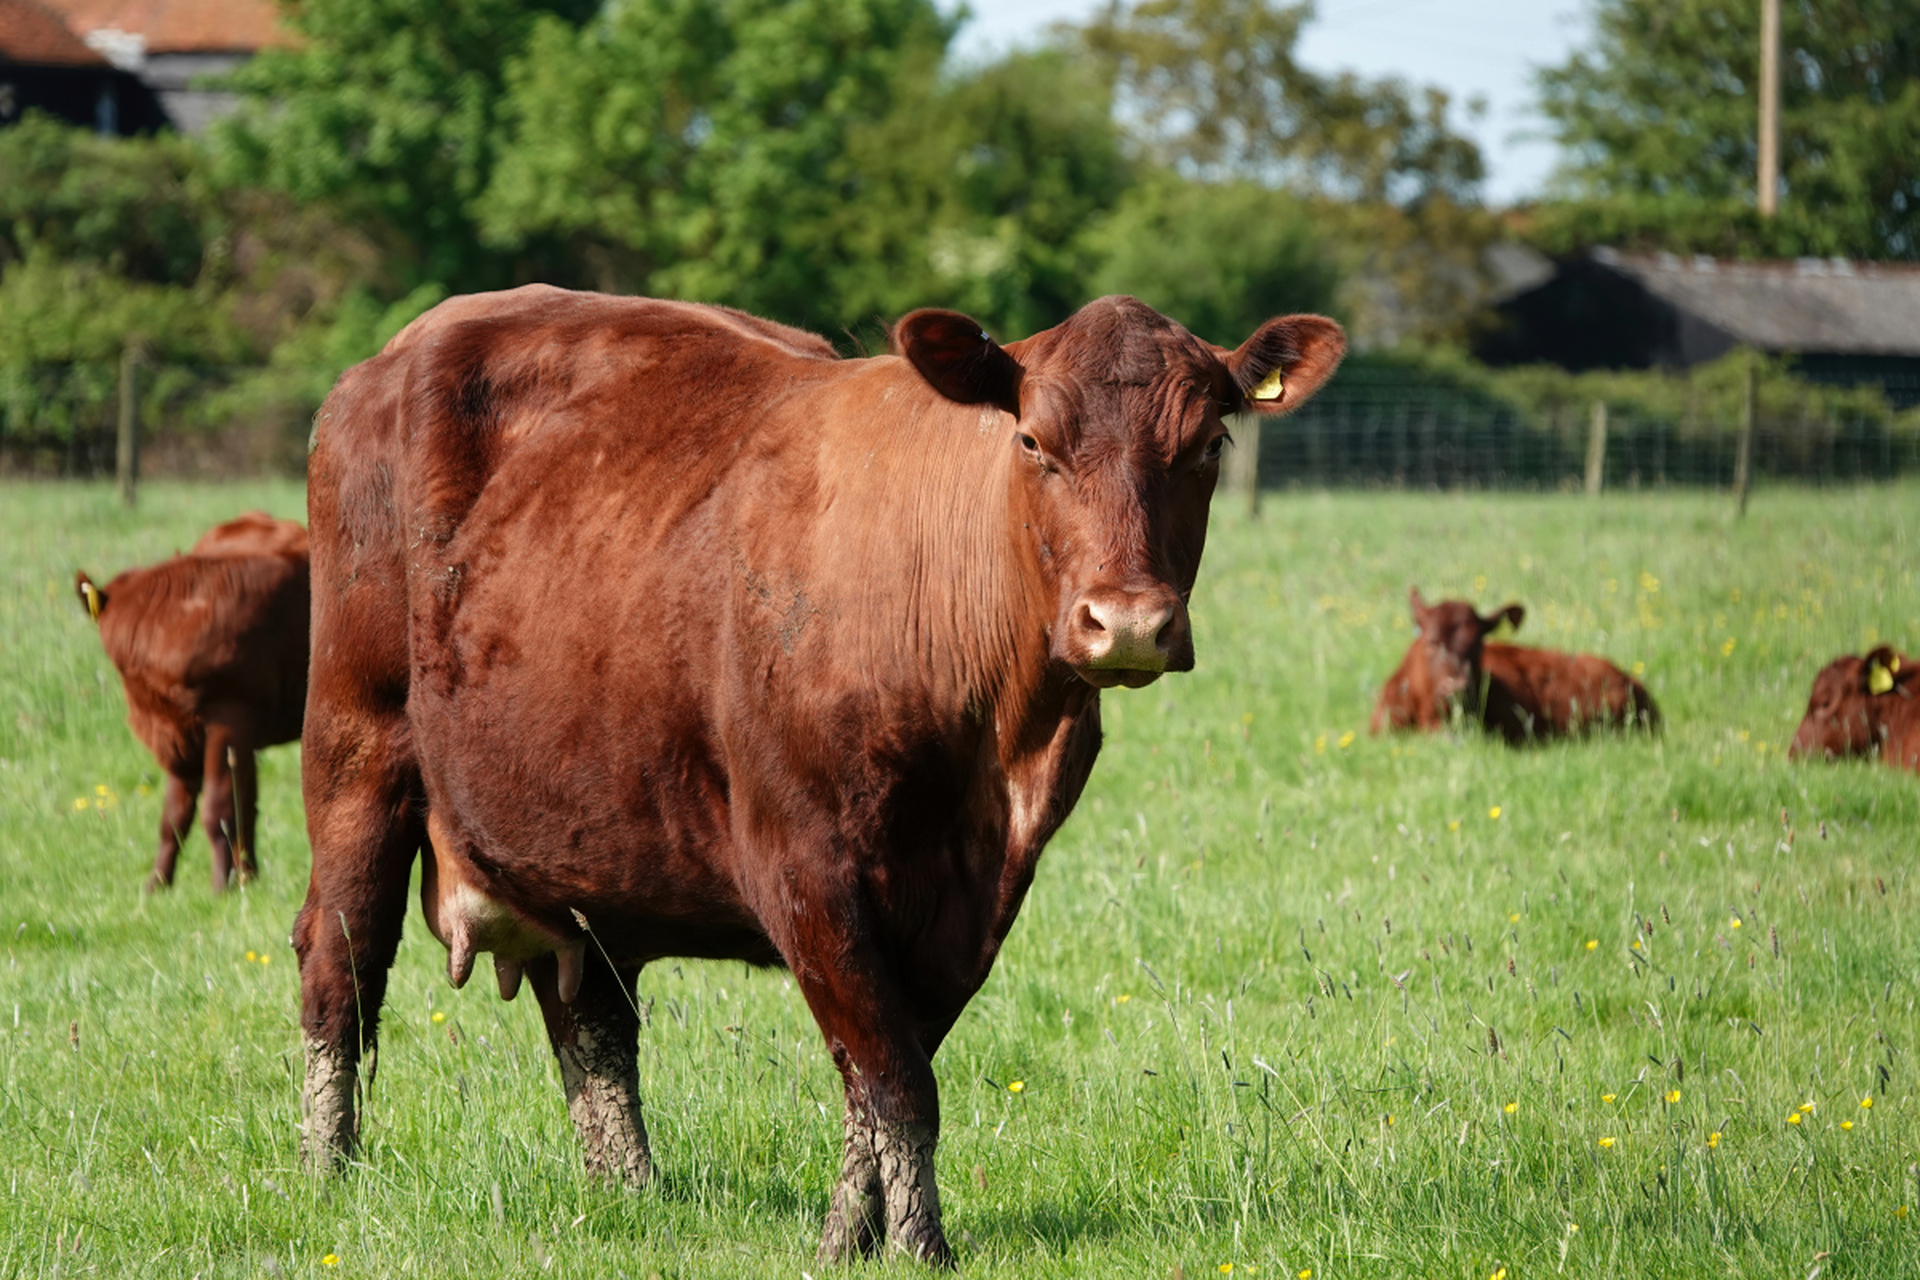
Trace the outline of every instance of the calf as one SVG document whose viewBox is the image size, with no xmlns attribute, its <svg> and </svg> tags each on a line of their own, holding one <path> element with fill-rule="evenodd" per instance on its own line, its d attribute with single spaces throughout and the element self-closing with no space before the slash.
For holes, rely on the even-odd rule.
<svg viewBox="0 0 1920 1280">
<path fill-rule="evenodd" d="M 1832 661 L 1815 678 L 1807 710 L 1789 749 L 1790 758 L 1820 755 L 1831 758 L 1876 754 L 1892 766 L 1920 772 L 1920 667 L 1888 646 L 1880 646 L 1863 657 L 1843 656 Z"/>
<path fill-rule="evenodd" d="M 1416 587 L 1409 596 L 1418 635 L 1377 700 L 1370 727 L 1375 734 L 1389 728 L 1441 729 L 1457 711 L 1515 744 L 1575 734 L 1597 727 L 1659 728 L 1660 715 L 1644 685 L 1603 658 L 1489 642 L 1486 637 L 1504 620 L 1517 630 L 1526 615 L 1522 606 L 1512 603 L 1490 615 L 1480 615 L 1465 601 L 1446 601 L 1427 606 Z"/>
<path fill-rule="evenodd" d="M 172 885 L 181 841 L 191 825 L 204 786 L 204 826 L 212 848 L 212 883 L 222 891 L 236 870 L 243 881 L 259 872 L 253 837 L 257 804 L 255 750 L 300 737 L 308 663 L 309 576 L 306 532 L 299 524 L 255 512 L 215 527 L 189 552 L 147 567 L 126 570 L 101 588 L 83 571 L 76 573 L 76 593 L 98 626 L 102 643 L 122 679 L 133 733 L 153 753 L 165 775 L 159 846 L 147 889 Z"/>
<path fill-rule="evenodd" d="M 356 1073 L 372 1042 L 418 856 L 424 913 L 458 986 L 487 951 L 503 998 L 529 985 L 538 999 L 590 1170 L 636 1184 L 653 1168 L 637 1092 L 635 983 L 645 963 L 674 955 L 787 965 L 845 1082 L 844 1151 L 820 1246 L 829 1261 L 888 1247 L 949 1262 L 933 1169 L 940 1114 L 932 1059 L 1007 938 L 1044 846 L 1075 805 L 1099 751 L 1101 690 L 1143 686 L 1195 663 L 1188 611 L 1230 413 L 1289 410 L 1329 377 L 1344 347 L 1337 325 L 1315 316 L 1270 319 L 1235 351 L 1213 347 L 1130 297 L 1099 299 L 1050 330 L 1002 347 L 956 312 L 915 311 L 894 328 L 894 354 L 844 361 L 820 338 L 719 307 L 528 288 L 443 303 L 342 379 L 318 415 L 308 494 L 315 574 L 314 656 L 303 767 L 314 868 L 293 935 L 301 969 L 306 1158 L 337 1164 L 357 1142 Z"/>
</svg>

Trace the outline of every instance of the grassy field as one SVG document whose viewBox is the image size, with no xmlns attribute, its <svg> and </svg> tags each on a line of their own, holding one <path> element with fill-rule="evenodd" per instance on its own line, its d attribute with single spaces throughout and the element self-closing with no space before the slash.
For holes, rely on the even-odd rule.
<svg viewBox="0 0 1920 1280">
<path fill-rule="evenodd" d="M 946 1119 L 939 1160 L 947 1226 L 968 1276 L 1197 1277 L 1886 1276 L 1920 1273 L 1916 856 L 1920 781 L 1871 764 L 1790 766 L 1782 755 L 1822 662 L 1880 639 L 1920 647 L 1920 487 L 1851 491 L 1761 492 L 1741 524 L 1715 495 L 1549 496 L 1273 495 L 1258 523 L 1222 511 L 1196 597 L 1197 673 L 1105 699 L 1109 743 L 1084 802 L 1050 850 L 997 970 L 937 1060 Z M 642 1080 L 662 1183 L 627 1197 L 585 1181 L 535 1008 L 445 984 L 443 951 L 410 919 L 391 993 L 362 1166 L 340 1181 L 310 1180 L 297 1170 L 297 979 L 285 935 L 307 879 L 295 747 L 263 757 L 260 884 L 214 900 L 196 833 L 173 893 L 141 898 L 158 816 L 157 768 L 125 731 L 120 687 L 69 588 L 75 566 L 100 574 L 168 552 L 245 506 L 300 513 L 295 485 L 149 488 L 131 515 L 102 486 L 0 486 L 0 1275 L 818 1276 L 812 1255 L 840 1142 L 838 1082 L 788 978 L 721 964 L 661 964 L 643 974 Z M 1522 641 L 1600 651 L 1643 673 L 1668 719 L 1665 737 L 1514 752 L 1481 740 L 1368 738 L 1371 697 L 1409 640 L 1406 589 L 1529 607 Z M 862 1274 L 919 1274 L 897 1260 Z"/>
</svg>

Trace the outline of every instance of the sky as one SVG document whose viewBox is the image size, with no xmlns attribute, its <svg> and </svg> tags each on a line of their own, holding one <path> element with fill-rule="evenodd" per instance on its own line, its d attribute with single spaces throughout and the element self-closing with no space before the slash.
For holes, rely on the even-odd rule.
<svg viewBox="0 0 1920 1280">
<path fill-rule="evenodd" d="M 1548 139 L 1523 135 L 1544 133 L 1545 123 L 1533 110 L 1532 71 L 1562 62 L 1585 41 L 1589 26 L 1581 0 L 1319 0 L 1316 17 L 1304 28 L 1297 51 L 1303 66 L 1325 73 L 1350 69 L 1372 78 L 1395 74 L 1413 83 L 1443 87 L 1461 107 L 1475 95 L 1485 99 L 1486 112 L 1476 120 L 1457 111 L 1454 122 L 1480 144 L 1489 171 L 1484 193 L 1489 202 L 1501 206 L 1539 193 L 1554 164 L 1557 150 Z M 962 56 L 979 56 L 1035 40 L 1052 21 L 1084 19 L 1099 8 L 1103 0 L 966 0 L 974 17 L 962 31 L 957 47 Z"/>
</svg>

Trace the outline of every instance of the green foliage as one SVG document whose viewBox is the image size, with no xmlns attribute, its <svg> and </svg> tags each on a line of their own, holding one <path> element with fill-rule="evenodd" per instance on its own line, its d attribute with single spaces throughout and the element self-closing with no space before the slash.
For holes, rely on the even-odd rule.
<svg viewBox="0 0 1920 1280">
<path fill-rule="evenodd" d="M 1135 168 L 1125 159 L 1106 84 L 1060 49 L 1016 53 L 986 66 L 951 69 L 945 76 L 908 74 L 891 113 L 851 132 L 846 166 L 861 194 L 843 210 L 846 256 L 836 272 L 843 316 L 860 319 L 890 317 L 932 302 L 965 310 L 1004 338 L 1021 337 L 1061 321 L 1099 289 L 1088 282 L 1098 257 L 1086 234 L 1129 190 Z"/>
<path fill-rule="evenodd" d="M 846 163 L 850 133 L 858 122 L 886 115 L 908 76 L 928 77 L 944 49 L 951 27 L 929 0 L 808 0 L 800 4 L 766 0 L 634 0 L 577 31 L 554 19 L 542 20 L 508 74 L 505 141 L 497 173 L 478 205 L 490 242 L 516 250 L 546 238 L 560 239 L 602 287 L 723 303 L 797 322 L 830 324 L 841 320 L 835 276 L 848 257 L 847 238 L 861 218 L 888 216 L 888 210 L 867 208 L 860 176 Z"/>
<path fill-rule="evenodd" d="M 0 271 L 0 364 L 61 363 L 79 361 L 116 361 L 128 342 L 140 342 L 161 359 L 216 362 L 235 358 L 245 351 L 245 343 L 219 299 L 206 290 L 134 280 L 89 262 L 60 261 L 51 253 L 37 249 Z"/>
<path fill-rule="evenodd" d="M 287 20 L 303 39 L 298 47 L 265 50 L 233 76 L 233 85 L 246 95 L 246 109 L 214 130 L 228 182 L 282 191 L 298 202 L 327 201 L 355 221 L 371 220 L 391 227 L 402 240 L 389 262 L 404 291 L 429 280 L 462 291 L 508 282 L 512 264 L 480 243 L 475 205 L 491 180 L 499 143 L 499 117 L 507 67 L 539 20 L 582 22 L 600 6 L 592 0 L 453 0 L 435 5 L 429 18 L 407 0 L 306 0 L 287 9 Z"/>
<path fill-rule="evenodd" d="M 1397 79 L 1367 80 L 1348 72 L 1326 77 L 1300 66 L 1294 53 L 1300 31 L 1313 14 L 1311 0 L 1138 0 L 1109 7 L 1084 28 L 1078 37 L 1114 78 L 1121 106 L 1162 162 L 1209 179 L 1240 177 L 1358 202 L 1411 204 L 1439 194 L 1457 200 L 1471 199 L 1484 170 L 1476 145 L 1450 127 L 1447 94 L 1434 88 L 1416 89 Z"/>
<path fill-rule="evenodd" d="M 1543 109 L 1568 157 L 1558 176 L 1559 198 L 1542 211 L 1537 237 L 1556 250 L 1601 243 L 1746 257 L 1814 255 L 1904 259 L 1920 258 L 1920 1 L 1850 0 L 1835 4 L 1785 4 L 1782 17 L 1780 212 L 1774 220 L 1761 220 L 1755 208 L 1759 34 L 1758 6 L 1718 0 L 1602 0 L 1596 7 L 1597 44 L 1539 77 Z"/>
<path fill-rule="evenodd" d="M 1131 293 L 1181 322 L 1197 335 L 1232 350 L 1271 315 L 1331 310 L 1339 279 L 1334 259 L 1320 239 L 1311 212 L 1296 198 L 1246 180 L 1206 185 L 1167 177 L 1135 186 L 1091 238 L 1101 262 L 1091 281 L 1095 293 Z"/>
<path fill-rule="evenodd" d="M 1838 652 L 1920 643 L 1920 491 L 1911 485 L 1762 494 L 1738 524 L 1721 497 L 1305 495 L 1270 501 L 1257 524 L 1218 509 L 1194 603 L 1198 670 L 1101 700 L 1107 741 L 1082 803 L 1049 849 L 995 970 L 939 1052 L 941 1203 L 967 1278 L 1241 1277 L 1647 1277 L 1885 1277 L 1920 1274 L 1919 1105 L 1910 1086 L 1920 902 L 1912 855 L 1920 782 L 1876 764 L 1789 764 L 1780 757 L 1818 667 Z M 227 486 L 150 485 L 130 513 L 104 484 L 0 487 L 0 1147 L 0 1274 L 262 1276 L 820 1276 L 812 1252 L 840 1154 L 840 1082 L 790 976 L 719 963 L 661 962 L 643 971 L 640 1082 L 663 1182 L 637 1195 L 596 1185 L 583 1171 L 535 1002 L 501 1003 L 488 980 L 449 989 L 443 951 L 408 908 L 365 1116 L 365 1159 L 336 1180 L 298 1168 L 299 980 L 285 937 L 309 873 L 296 746 L 262 754 L 261 881 L 216 900 L 205 890 L 205 837 L 189 838 L 177 890 L 140 897 L 159 818 L 158 769 L 126 730 L 120 685 L 70 587 L 76 565 L 99 573 L 162 556 L 244 507 L 300 515 L 298 484 Z M 1475 736 L 1368 737 L 1367 710 L 1408 641 L 1406 587 L 1529 608 L 1519 640 L 1639 663 L 1668 720 L 1658 741 L 1602 739 L 1517 752 Z M 902 1259 L 849 1274 L 922 1277 Z"/>
</svg>

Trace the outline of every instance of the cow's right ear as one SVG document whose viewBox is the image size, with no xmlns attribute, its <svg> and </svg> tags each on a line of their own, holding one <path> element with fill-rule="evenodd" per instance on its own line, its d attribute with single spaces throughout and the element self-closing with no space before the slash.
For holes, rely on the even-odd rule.
<svg viewBox="0 0 1920 1280">
<path fill-rule="evenodd" d="M 84 570 L 76 571 L 75 585 L 76 595 L 94 622 L 98 622 L 107 602 L 106 593 L 91 580 Z"/>
<path fill-rule="evenodd" d="M 923 378 L 946 398 L 961 404 L 991 404 L 1019 418 L 1019 391 L 1024 372 L 1022 366 L 983 330 L 975 320 L 959 312 L 936 309 L 922 309 L 908 314 L 897 323 L 890 338 L 894 349 L 910 361 Z"/>
<path fill-rule="evenodd" d="M 1430 609 L 1417 586 L 1410 586 L 1409 593 L 1409 601 L 1410 611 L 1417 631 L 1423 630 L 1424 619 Z"/>
<path fill-rule="evenodd" d="M 1488 634 L 1496 630 L 1503 621 L 1509 624 L 1512 630 L 1517 631 L 1523 622 L 1525 614 L 1524 607 L 1514 601 L 1482 621 Z"/>
</svg>

